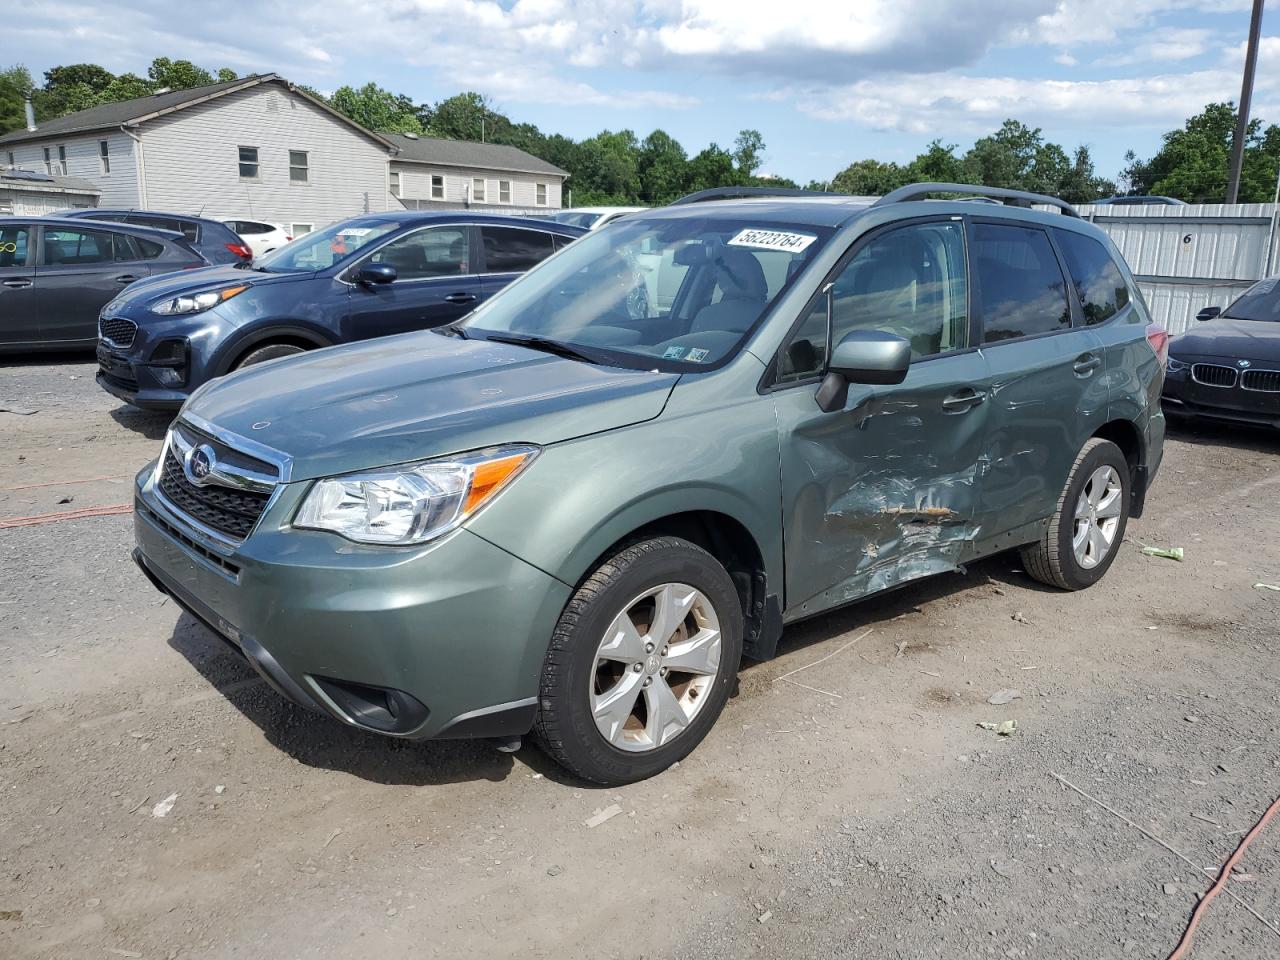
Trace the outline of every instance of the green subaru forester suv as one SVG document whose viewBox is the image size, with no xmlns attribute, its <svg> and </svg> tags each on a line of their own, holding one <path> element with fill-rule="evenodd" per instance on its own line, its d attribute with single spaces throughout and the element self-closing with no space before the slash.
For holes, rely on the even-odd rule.
<svg viewBox="0 0 1280 960">
<path fill-rule="evenodd" d="M 1064 203 L 1048 197 L 952 184 L 916 184 L 869 204 L 838 196 L 712 191 L 627 217 L 566 247 L 452 326 L 337 347 L 253 367 L 209 383 L 190 398 L 169 432 L 159 459 L 136 478 L 136 559 L 149 579 L 236 648 L 281 695 L 359 728 L 406 739 L 484 737 L 512 744 L 531 731 L 552 757 L 584 779 L 612 785 L 651 776 L 692 752 L 725 708 L 743 658 L 769 659 L 785 625 L 1013 547 L 1032 576 L 1067 591 L 1091 586 L 1109 567 L 1161 461 L 1164 428 L 1160 404 L 1166 346 L 1114 245 Z M 395 282 L 351 294 L 395 297 Z M 1004 205 L 967 202 L 956 195 L 998 197 Z M 378 255 L 376 244 L 352 254 L 353 263 Z"/>
</svg>

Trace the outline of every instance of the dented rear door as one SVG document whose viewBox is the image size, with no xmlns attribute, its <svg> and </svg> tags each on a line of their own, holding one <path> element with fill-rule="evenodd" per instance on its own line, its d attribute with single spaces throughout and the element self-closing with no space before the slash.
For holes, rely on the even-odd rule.
<svg viewBox="0 0 1280 960">
<path fill-rule="evenodd" d="M 799 385 L 774 392 L 780 440 L 788 620 L 807 615 L 919 577 L 955 569 L 968 542 L 981 534 L 975 516 L 988 423 L 987 364 L 979 350 L 921 359 L 913 364 L 904 383 L 894 386 L 851 386 L 844 410 L 825 414 L 816 403 L 813 385 Z"/>
</svg>

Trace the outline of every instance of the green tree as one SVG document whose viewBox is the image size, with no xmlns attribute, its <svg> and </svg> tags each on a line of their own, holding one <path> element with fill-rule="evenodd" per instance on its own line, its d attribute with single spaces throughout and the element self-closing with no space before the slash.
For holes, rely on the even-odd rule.
<svg viewBox="0 0 1280 960">
<path fill-rule="evenodd" d="M 637 169 L 641 186 L 638 197 L 642 203 L 657 205 L 668 203 L 686 193 L 689 173 L 689 164 L 685 150 L 676 140 L 662 130 L 655 130 L 641 142 L 637 159 Z"/>
<path fill-rule="evenodd" d="M 623 205 L 634 201 L 640 194 L 640 183 L 638 167 L 639 142 L 631 130 L 612 132 L 607 130 L 579 143 L 578 168 L 574 172 L 575 201 L 580 205 L 613 204 Z"/>
<path fill-rule="evenodd" d="M 745 129 L 740 131 L 734 142 L 734 149 L 732 155 L 739 172 L 744 178 L 750 178 L 759 167 L 762 161 L 762 154 L 765 146 L 762 134 L 758 131 L 753 129 Z"/>
<path fill-rule="evenodd" d="M 503 124 L 509 125 L 507 118 L 493 108 L 489 100 L 479 93 L 469 91 L 441 100 L 431 108 L 427 129 L 431 136 L 452 139 L 479 141 L 483 138 L 491 141 L 490 133 Z"/>
<path fill-rule="evenodd" d="M 148 69 L 148 76 L 156 88 L 168 88 L 173 90 L 188 89 L 211 84 L 215 82 L 213 74 L 187 60 L 174 61 L 166 57 L 159 57 L 154 59 Z"/>
<path fill-rule="evenodd" d="M 908 171 L 897 163 L 867 159 L 852 163 L 833 178 L 831 188 L 834 192 L 846 193 L 858 196 L 877 196 L 885 194 L 898 187 L 910 182 Z"/>
<path fill-rule="evenodd" d="M 964 160 L 954 154 L 958 146 L 953 144 L 943 145 L 941 141 L 936 139 L 928 145 L 925 151 L 916 157 L 907 167 L 908 182 L 942 182 L 965 183 L 972 177 Z"/>
<path fill-rule="evenodd" d="M 143 97 L 147 96 L 154 92 L 154 86 L 150 81 L 131 73 L 118 75 L 107 88 L 99 95 L 98 103 L 108 103 Z"/>
<path fill-rule="evenodd" d="M 356 90 L 348 85 L 337 89 L 328 101 L 332 107 L 366 128 L 378 132 L 421 134 L 425 132 L 417 116 L 417 107 L 409 97 L 383 89 L 371 82 Z"/>
<path fill-rule="evenodd" d="M 0 71 L 0 134 L 23 128 L 25 124 L 24 97 L 34 86 L 29 72 L 25 67 L 18 65 Z"/>
<path fill-rule="evenodd" d="M 239 78 L 237 73 L 229 68 L 224 67 L 217 70 L 216 80 L 220 83 L 233 81 Z"/>
<path fill-rule="evenodd" d="M 690 192 L 694 192 L 715 187 L 742 185 L 743 179 L 731 154 L 713 142 L 689 161 L 689 177 L 688 188 Z"/>
</svg>

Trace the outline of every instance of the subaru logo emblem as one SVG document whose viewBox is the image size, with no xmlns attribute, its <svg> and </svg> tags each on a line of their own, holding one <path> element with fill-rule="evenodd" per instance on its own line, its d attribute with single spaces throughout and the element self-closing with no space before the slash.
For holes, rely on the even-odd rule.
<svg viewBox="0 0 1280 960">
<path fill-rule="evenodd" d="M 212 448 L 206 444 L 200 444 L 189 451 L 186 457 L 185 463 L 187 478 L 194 484 L 198 486 L 204 485 L 216 467 L 216 456 Z"/>
<path fill-rule="evenodd" d="M 1243 368 L 1251 367 L 1251 361 L 1244 359 L 1238 361 L 1238 365 Z"/>
</svg>

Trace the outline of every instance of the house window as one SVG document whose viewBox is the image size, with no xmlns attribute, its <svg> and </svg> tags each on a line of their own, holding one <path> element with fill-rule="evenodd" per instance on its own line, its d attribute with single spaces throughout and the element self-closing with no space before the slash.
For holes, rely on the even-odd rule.
<svg viewBox="0 0 1280 960">
<path fill-rule="evenodd" d="M 7 165 L 12 168 L 16 166 L 15 161 L 15 155 L 13 151 L 7 151 Z"/>
<path fill-rule="evenodd" d="M 536 185 L 536 204 L 540 206 L 545 206 L 547 203 L 547 185 L 540 183 Z"/>
<path fill-rule="evenodd" d="M 298 151 L 290 150 L 289 155 L 290 181 L 294 183 L 308 183 L 308 153 L 304 151 Z"/>
<path fill-rule="evenodd" d="M 110 174 L 110 167 L 109 144 L 107 140 L 100 140 L 99 145 L 101 168 L 102 174 Z"/>
<path fill-rule="evenodd" d="M 259 159 L 257 147 L 239 146 L 239 175 L 241 179 L 259 179 Z"/>
<path fill-rule="evenodd" d="M 389 189 L 392 196 L 401 197 L 400 173 L 397 171 L 391 171 L 389 175 Z"/>
<path fill-rule="evenodd" d="M 59 165 L 59 170 L 62 176 L 66 176 L 68 172 L 66 149 L 65 145 L 58 145 Z"/>
<path fill-rule="evenodd" d="M 443 200 L 445 197 L 445 184 L 443 175 L 431 175 L 431 199 Z"/>
<path fill-rule="evenodd" d="M 311 232 L 313 228 L 313 225 L 309 223 L 294 223 L 291 225 L 292 229 L 292 236 L 295 238 Z"/>
<path fill-rule="evenodd" d="M 472 183 L 472 202 L 481 203 L 485 202 L 485 180 L 482 178 L 473 178 Z"/>
<path fill-rule="evenodd" d="M 54 170 L 50 148 L 44 146 L 43 151 L 43 158 L 46 171 L 49 175 L 54 175 Z"/>
<path fill-rule="evenodd" d="M 499 180 L 499 199 L 500 203 L 507 204 L 511 203 L 511 181 L 507 180 Z"/>
</svg>

